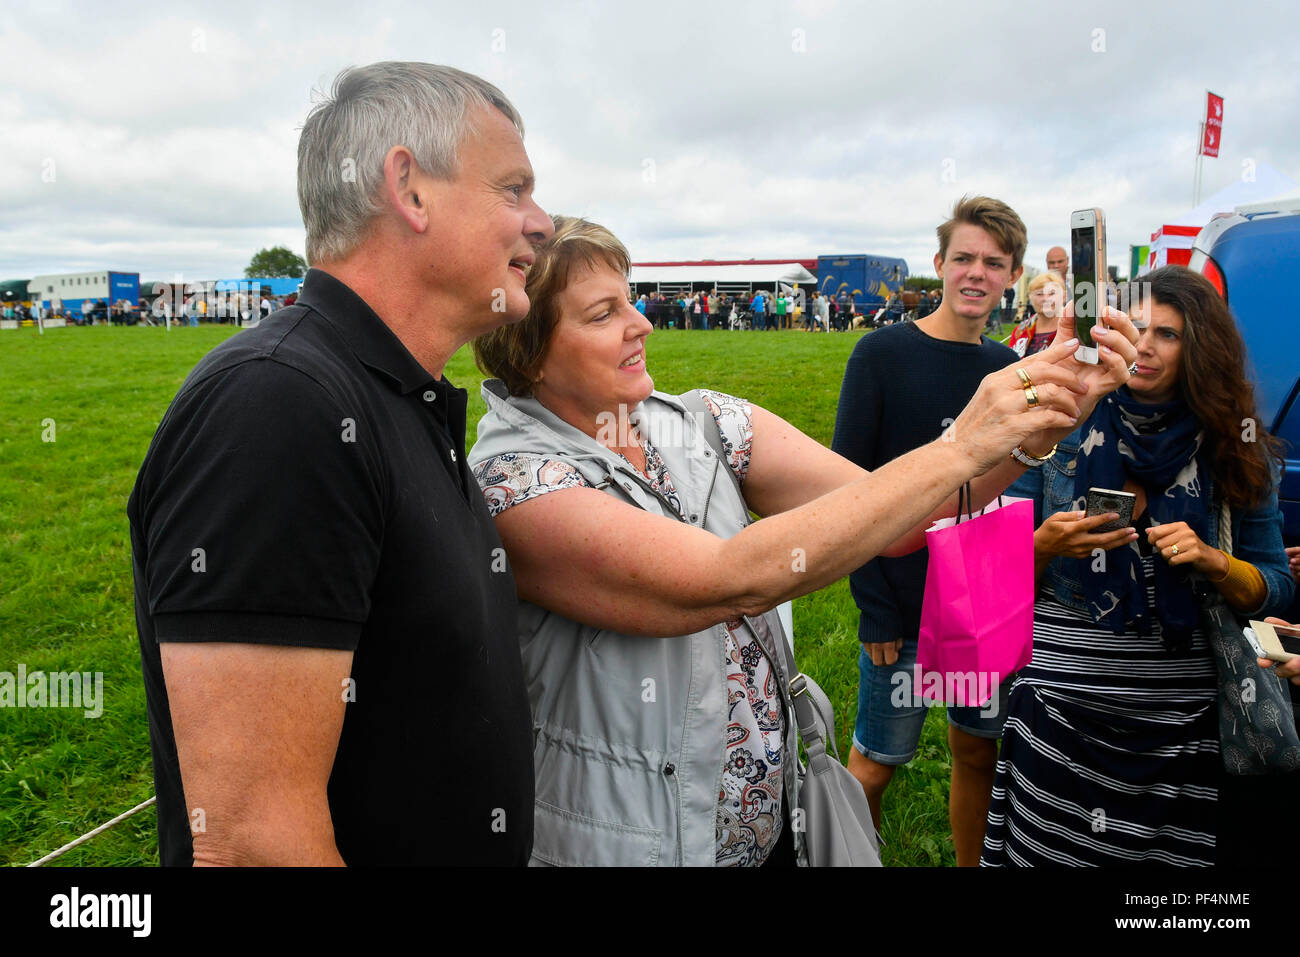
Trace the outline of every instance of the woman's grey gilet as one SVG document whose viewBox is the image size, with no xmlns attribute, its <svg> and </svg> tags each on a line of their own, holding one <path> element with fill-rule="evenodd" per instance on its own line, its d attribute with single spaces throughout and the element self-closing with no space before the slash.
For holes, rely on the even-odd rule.
<svg viewBox="0 0 1300 957">
<path fill-rule="evenodd" d="M 713 865 L 727 723 L 726 628 L 722 624 L 676 638 L 627 635 L 585 626 L 521 600 L 519 607 L 519 637 L 534 726 L 536 791 L 533 863 L 559 865 Z M 528 398 L 510 397 L 500 380 L 489 379 L 481 389 L 489 410 L 478 425 L 478 439 L 470 454 L 471 467 L 504 453 L 526 453 L 562 459 L 576 468 L 589 485 L 641 509 L 695 525 L 725 539 L 749 524 L 748 509 L 689 411 L 678 398 L 656 392 L 639 406 L 643 430 L 662 456 L 677 491 L 684 514 L 678 514 L 627 461 Z M 743 621 L 760 642 L 778 679 L 786 727 L 783 773 L 787 827 L 796 801 L 796 728 L 790 718 L 789 678 L 776 642 L 786 640 L 776 610 Z M 734 575 L 743 570 L 716 568 L 717 576 Z M 569 570 L 557 566 L 553 573 L 565 577 Z"/>
</svg>

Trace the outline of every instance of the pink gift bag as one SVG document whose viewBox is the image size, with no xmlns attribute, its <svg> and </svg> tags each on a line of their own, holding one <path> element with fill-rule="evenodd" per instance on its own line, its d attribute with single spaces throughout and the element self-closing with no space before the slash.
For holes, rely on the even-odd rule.
<svg viewBox="0 0 1300 957">
<path fill-rule="evenodd" d="M 914 692 L 925 703 L 983 707 L 996 692 L 1001 681 L 1031 661 L 1032 646 L 1034 581 L 1033 532 L 1033 504 L 1030 500 L 1002 497 L 972 517 L 960 498 L 958 517 L 939 520 L 927 530 L 928 566 L 923 599 Z M 969 487 L 962 498 L 968 503 Z"/>
</svg>

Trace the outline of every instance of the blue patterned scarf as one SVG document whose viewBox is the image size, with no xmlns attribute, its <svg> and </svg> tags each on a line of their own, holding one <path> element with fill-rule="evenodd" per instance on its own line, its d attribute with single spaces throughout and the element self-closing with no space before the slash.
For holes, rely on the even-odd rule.
<svg viewBox="0 0 1300 957">
<path fill-rule="evenodd" d="M 1198 457 L 1204 439 L 1200 423 L 1182 399 L 1155 405 L 1139 403 L 1125 386 L 1104 398 L 1083 429 L 1076 474 L 1076 509 L 1083 510 L 1089 487 L 1120 490 L 1130 477 L 1146 491 L 1146 511 L 1155 525 L 1184 521 L 1203 541 L 1207 539 L 1209 508 L 1204 496 L 1204 464 Z M 1151 635 L 1152 625 L 1138 542 L 1106 552 L 1104 571 L 1093 571 L 1095 559 L 1065 559 L 1065 570 L 1081 585 L 1093 621 L 1120 635 L 1131 625 L 1140 635 Z M 1155 617 L 1160 620 L 1164 645 L 1171 650 L 1186 648 L 1201 615 L 1185 565 L 1174 569 L 1158 556 L 1154 563 Z"/>
</svg>

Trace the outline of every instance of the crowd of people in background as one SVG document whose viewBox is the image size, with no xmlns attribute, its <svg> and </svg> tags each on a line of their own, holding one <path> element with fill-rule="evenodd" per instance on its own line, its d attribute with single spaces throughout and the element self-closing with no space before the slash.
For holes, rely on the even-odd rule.
<svg viewBox="0 0 1300 957">
<path fill-rule="evenodd" d="M 858 328 L 876 328 L 924 318 L 938 311 L 942 298 L 941 288 L 923 289 L 901 288 L 861 309 L 855 294 L 842 291 L 832 296 L 816 290 L 809 294 L 797 289 L 793 291 L 758 290 L 729 293 L 717 290 L 668 292 L 657 291 L 635 295 L 634 306 L 658 329 L 708 330 L 713 329 L 771 331 L 781 329 L 801 329 L 805 331 L 848 331 Z M 998 307 L 990 311 L 986 331 L 1001 338 L 1004 326 L 1018 321 L 1015 287 L 1005 289 Z M 1021 305 L 1026 323 L 1042 312 L 1041 296 L 1031 297 Z M 1058 264 L 1065 251 L 1055 246 L 1048 254 L 1048 262 Z M 1047 282 L 1045 273 L 1033 280 L 1035 290 Z M 1066 280 L 1056 273 L 1056 281 L 1063 293 Z M 1051 320 L 1043 326 L 1043 331 L 1056 329 Z M 1063 299 L 1052 314 L 1059 315 Z"/>
<path fill-rule="evenodd" d="M 68 309 L 61 306 L 46 309 L 39 300 L 28 306 L 21 304 L 4 305 L 2 315 L 6 320 L 33 321 L 49 318 L 62 318 L 74 326 L 97 325 L 196 326 L 207 323 L 252 325 L 284 306 L 294 305 L 296 293 L 278 296 L 265 292 L 261 294 L 215 292 L 210 294 L 193 294 L 182 297 L 158 296 L 151 300 L 142 296 L 137 302 L 124 298 L 109 302 L 103 299 L 88 301 L 79 309 Z"/>
<path fill-rule="evenodd" d="M 802 329 L 806 331 L 850 331 L 866 319 L 859 313 L 855 295 L 845 293 L 831 297 L 815 291 L 810 297 L 802 292 L 760 290 L 729 293 L 715 290 L 669 294 L 657 291 L 636 296 L 633 306 L 658 329 L 711 330 L 744 330 L 767 331 Z"/>
<path fill-rule="evenodd" d="M 708 291 L 654 292 L 637 295 L 633 304 L 657 329 L 710 330 L 789 330 L 846 332 L 859 328 L 875 328 L 926 317 L 939 308 L 940 290 L 899 290 L 891 293 L 878 305 L 871 304 L 861 311 L 855 294 L 846 292 L 830 295 L 819 292 L 758 290 L 729 293 L 715 288 Z M 61 318 L 73 325 L 198 325 L 202 323 L 254 323 L 282 306 L 293 305 L 297 294 L 281 295 L 214 292 L 180 297 L 159 296 L 152 299 L 88 300 L 78 308 L 67 308 L 57 302 L 46 308 L 41 302 L 5 304 L 0 310 L 3 319 L 20 321 Z M 1007 307 L 993 313 L 989 323 L 1012 321 L 1014 290 L 1007 290 Z M 1034 305 L 1026 306 L 1026 318 L 1034 316 Z"/>
<path fill-rule="evenodd" d="M 179 305 L 179 315 L 172 316 L 172 303 L 162 296 L 150 311 L 157 320 L 161 311 L 163 320 L 171 320 L 174 324 L 196 326 L 202 323 L 228 323 L 239 322 L 246 325 L 254 324 L 280 308 L 294 304 L 297 295 L 276 296 L 265 292 L 261 295 L 246 293 L 207 296 L 195 294 L 184 298 Z"/>
</svg>

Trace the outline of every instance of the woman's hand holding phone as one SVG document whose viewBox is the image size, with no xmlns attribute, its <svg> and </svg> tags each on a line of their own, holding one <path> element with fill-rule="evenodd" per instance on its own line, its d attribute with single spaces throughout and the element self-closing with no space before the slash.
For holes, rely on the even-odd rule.
<svg viewBox="0 0 1300 957">
<path fill-rule="evenodd" d="M 1009 451 L 1018 444 L 1024 447 L 1031 438 L 1047 434 L 1069 434 L 1080 422 L 1078 400 L 1085 397 L 1086 387 L 1080 382 L 1075 370 L 1065 362 L 1073 348 L 1064 340 L 1028 359 L 1011 365 L 985 376 L 976 392 L 950 427 L 944 439 L 954 442 L 957 450 L 967 456 L 974 467 L 972 475 L 979 475 L 1003 463 Z M 1030 377 L 1032 389 L 1022 383 L 1020 372 Z M 1036 453 L 1040 447 L 1029 445 Z"/>
<path fill-rule="evenodd" d="M 1126 383 L 1130 376 L 1129 367 L 1136 359 L 1139 334 L 1131 319 L 1121 311 L 1107 307 L 1103 315 L 1109 328 L 1097 327 L 1094 331 L 1099 341 L 1099 362 L 1095 364 L 1079 362 L 1070 351 L 1053 363 L 1073 373 L 1087 393 L 1076 396 L 1079 424 L 1089 417 L 1102 397 Z M 1027 438 L 1023 447 L 1036 450 L 1050 448 L 1074 430 L 1070 429 L 1046 430 L 1038 435 Z M 1052 346 L 1075 339 L 1073 304 L 1066 303 L 1062 317 L 1058 321 L 1058 330 Z M 1032 371 L 1029 360 L 1023 360 L 1016 364 Z M 1041 351 L 1032 360 L 1045 355 Z"/>
<path fill-rule="evenodd" d="M 1119 517 L 1117 513 L 1111 512 L 1088 516 L 1082 511 L 1056 513 L 1047 517 L 1034 533 L 1034 547 L 1037 555 L 1047 558 L 1059 557 L 1090 558 L 1097 548 L 1107 551 L 1137 540 L 1138 536 L 1135 528 L 1129 527 L 1102 533 L 1094 531 L 1100 526 Z"/>
<path fill-rule="evenodd" d="M 1281 679 L 1290 679 L 1293 684 L 1300 686 L 1300 656 L 1285 664 L 1278 664 L 1269 659 L 1262 658 L 1257 659 L 1261 668 L 1275 668 L 1275 674 Z M 1266 617 L 1264 621 L 1279 626 L 1290 628 L 1296 627 L 1277 617 Z"/>
<path fill-rule="evenodd" d="M 1105 325 L 1098 324 L 1092 332 L 1098 342 L 1099 362 L 1095 364 L 1081 362 L 1071 357 L 1072 367 L 1089 389 L 1089 412 L 1101 397 L 1126 383 L 1130 377 L 1129 368 L 1136 359 L 1139 332 L 1127 314 L 1107 305 L 1101 314 Z M 1057 338 L 1052 342 L 1075 338 L 1075 320 L 1073 303 L 1067 303 L 1058 324 Z"/>
</svg>

